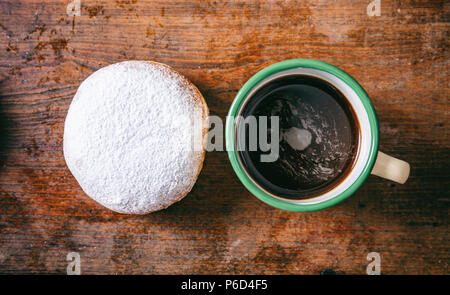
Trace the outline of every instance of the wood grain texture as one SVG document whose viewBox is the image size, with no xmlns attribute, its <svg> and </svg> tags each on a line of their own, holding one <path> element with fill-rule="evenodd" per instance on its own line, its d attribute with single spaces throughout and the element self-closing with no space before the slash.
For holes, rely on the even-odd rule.
<svg viewBox="0 0 450 295">
<path fill-rule="evenodd" d="M 382 0 L 381 17 L 370 17 L 366 15 L 367 0 L 317 1 L 142 1 L 82 1 L 82 16 L 68 17 L 65 9 L 69 1 L 44 0 L 0 1 L 0 273 L 66 273 L 66 254 L 75 250 L 81 254 L 82 274 L 214 274 L 317 274 L 328 268 L 339 274 L 364 274 L 367 266 L 366 255 L 373 250 L 381 254 L 383 274 L 449 274 L 449 178 L 449 56 L 450 5 L 448 1 Z M 373 176 L 349 199 L 327 210 L 306 214 L 286 212 L 269 207 L 250 195 L 235 176 L 225 152 L 211 152 L 207 154 L 204 168 L 192 192 L 182 201 L 160 212 L 144 216 L 127 216 L 113 213 L 97 204 L 84 194 L 66 167 L 62 152 L 63 123 L 71 100 L 79 84 L 92 72 L 109 64 L 129 59 L 152 60 L 168 64 L 189 78 L 203 92 L 212 114 L 224 118 L 237 91 L 257 71 L 273 63 L 290 58 L 314 58 L 336 65 L 355 77 L 369 94 L 375 106 L 380 122 L 381 150 L 412 163 L 411 179 L 404 185 L 397 185 Z"/>
</svg>

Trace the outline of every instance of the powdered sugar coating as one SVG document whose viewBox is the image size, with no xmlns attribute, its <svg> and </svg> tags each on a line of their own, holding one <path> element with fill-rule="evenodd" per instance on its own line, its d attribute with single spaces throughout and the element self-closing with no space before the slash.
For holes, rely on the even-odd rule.
<svg viewBox="0 0 450 295">
<path fill-rule="evenodd" d="M 95 72 L 81 84 L 70 106 L 65 124 L 64 135 L 64 157 L 70 170 L 86 194 L 109 209 L 122 213 L 143 214 L 163 209 L 183 198 L 193 187 L 203 163 L 208 111 L 200 93 L 188 80 L 167 66 L 162 64 L 139 61 L 128 61 L 110 65 Z"/>
</svg>

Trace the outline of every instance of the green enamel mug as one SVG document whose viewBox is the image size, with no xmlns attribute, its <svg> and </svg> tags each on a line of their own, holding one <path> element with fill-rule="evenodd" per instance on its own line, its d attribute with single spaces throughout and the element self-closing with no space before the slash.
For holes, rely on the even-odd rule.
<svg viewBox="0 0 450 295">
<path fill-rule="evenodd" d="M 354 193 L 371 174 L 402 184 L 408 179 L 410 171 L 409 164 L 378 151 L 379 141 L 379 130 L 377 117 L 370 98 L 364 90 L 351 76 L 335 66 L 320 61 L 308 59 L 291 59 L 274 64 L 258 72 L 245 83 L 236 96 L 230 108 L 227 118 L 225 134 L 227 152 L 233 169 L 244 186 L 255 196 L 262 201 L 274 207 L 289 211 L 306 212 L 324 209 L 339 203 Z M 291 75 L 298 75 L 311 77 L 322 80 L 338 89 L 343 95 L 353 110 L 359 125 L 359 142 L 357 156 L 349 173 L 334 187 L 318 195 L 314 195 L 309 198 L 294 199 L 269 191 L 254 179 L 247 170 L 238 152 L 237 141 L 239 118 L 246 104 L 250 101 L 257 90 L 280 77 L 285 77 Z"/>
</svg>

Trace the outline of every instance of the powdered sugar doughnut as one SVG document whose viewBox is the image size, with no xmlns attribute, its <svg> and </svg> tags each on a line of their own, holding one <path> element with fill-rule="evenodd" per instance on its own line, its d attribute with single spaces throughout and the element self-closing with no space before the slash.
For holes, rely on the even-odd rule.
<svg viewBox="0 0 450 295">
<path fill-rule="evenodd" d="M 152 62 L 138 61 L 125 61 L 108 66 L 93 73 L 79 87 L 70 106 L 65 122 L 64 135 L 64 155 L 67 165 L 85 193 L 102 205 L 117 212 L 132 214 L 143 214 L 163 209 L 180 200 L 192 189 L 203 164 L 208 124 L 208 108 L 199 90 L 184 77 L 166 65 Z"/>
</svg>

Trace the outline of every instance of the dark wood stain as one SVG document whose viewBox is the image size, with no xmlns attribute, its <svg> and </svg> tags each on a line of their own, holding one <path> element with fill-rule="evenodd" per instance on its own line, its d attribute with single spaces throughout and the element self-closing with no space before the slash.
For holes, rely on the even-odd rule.
<svg viewBox="0 0 450 295">
<path fill-rule="evenodd" d="M 95 6 L 90 6 L 86 7 L 87 13 L 88 11 L 89 18 L 91 18 L 95 17 L 100 14 L 101 15 L 105 14 L 104 13 L 104 9 L 102 5 L 93 5 Z"/>
</svg>

